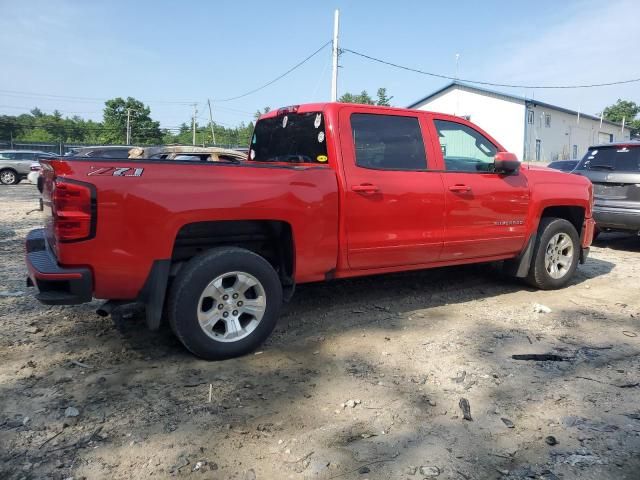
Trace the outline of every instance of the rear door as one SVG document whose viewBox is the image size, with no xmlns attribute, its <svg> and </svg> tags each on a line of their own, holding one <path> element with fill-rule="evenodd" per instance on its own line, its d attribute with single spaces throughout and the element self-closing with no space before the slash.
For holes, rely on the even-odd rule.
<svg viewBox="0 0 640 480">
<path fill-rule="evenodd" d="M 530 196 L 528 183 L 525 175 L 521 173 L 506 175 L 493 172 L 494 157 L 499 149 L 495 143 L 473 125 L 434 115 L 434 137 L 439 139 L 442 159 L 445 194 L 445 234 L 441 260 L 451 260 L 486 257 L 517 253 L 524 247 L 527 231 L 525 225 Z"/>
<path fill-rule="evenodd" d="M 428 170 L 432 163 L 433 148 L 426 140 L 424 116 L 417 113 L 367 109 L 366 107 L 346 107 L 340 110 L 340 137 L 344 175 L 346 182 L 342 209 L 346 233 L 348 262 L 351 269 L 368 269 L 423 264 L 438 261 L 443 239 L 444 217 L 444 191 L 440 173 Z"/>
</svg>

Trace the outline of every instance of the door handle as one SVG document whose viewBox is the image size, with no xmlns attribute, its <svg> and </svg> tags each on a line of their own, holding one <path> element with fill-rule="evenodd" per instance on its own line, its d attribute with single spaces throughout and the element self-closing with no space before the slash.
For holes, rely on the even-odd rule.
<svg viewBox="0 0 640 480">
<path fill-rule="evenodd" d="M 357 193 L 368 194 L 377 193 L 379 190 L 378 186 L 371 184 L 362 184 L 360 185 L 354 185 L 351 187 L 352 191 L 353 191 Z"/>
<path fill-rule="evenodd" d="M 450 191 L 455 192 L 467 192 L 471 191 L 471 187 L 467 185 L 461 184 L 457 184 L 448 187 Z"/>
</svg>

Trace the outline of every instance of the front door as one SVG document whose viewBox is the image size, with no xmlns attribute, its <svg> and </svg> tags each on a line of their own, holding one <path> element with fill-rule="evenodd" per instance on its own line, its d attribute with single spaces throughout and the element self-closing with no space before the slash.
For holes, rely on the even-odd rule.
<svg viewBox="0 0 640 480">
<path fill-rule="evenodd" d="M 434 122 L 435 130 L 440 141 L 440 148 L 444 167 L 443 178 L 445 190 L 445 236 L 441 260 L 451 260 L 486 257 L 517 253 L 524 247 L 527 231 L 525 223 L 529 204 L 529 186 L 525 175 L 520 173 L 505 175 L 493 172 L 493 161 L 498 149 L 485 135 L 468 124 L 436 118 Z"/>
<path fill-rule="evenodd" d="M 426 151 L 423 132 L 424 121 L 418 113 L 373 113 L 365 108 L 351 107 L 340 110 L 340 137 L 344 171 L 346 182 L 343 209 L 346 234 L 348 263 L 351 269 L 369 269 L 429 263 L 438 260 L 442 245 L 444 224 L 444 190 L 440 173 L 428 171 L 429 144 Z"/>
</svg>

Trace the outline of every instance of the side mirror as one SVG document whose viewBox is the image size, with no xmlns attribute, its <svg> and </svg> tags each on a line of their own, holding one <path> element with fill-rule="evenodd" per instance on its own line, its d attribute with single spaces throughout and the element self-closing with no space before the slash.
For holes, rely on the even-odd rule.
<svg viewBox="0 0 640 480">
<path fill-rule="evenodd" d="M 507 152 L 499 152 L 495 155 L 494 162 L 494 171 L 497 173 L 506 173 L 504 174 L 516 173 L 520 167 L 520 163 L 517 158 L 515 154 Z"/>
</svg>

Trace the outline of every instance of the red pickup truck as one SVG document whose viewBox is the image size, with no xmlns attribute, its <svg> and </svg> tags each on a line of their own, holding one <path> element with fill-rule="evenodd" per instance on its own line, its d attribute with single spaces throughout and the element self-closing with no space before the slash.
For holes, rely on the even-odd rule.
<svg viewBox="0 0 640 480">
<path fill-rule="evenodd" d="M 178 338 L 194 354 L 212 360 L 245 354 L 258 346 L 274 328 L 282 302 L 290 298 L 296 284 L 383 273 L 480 262 L 504 261 L 505 269 L 542 290 L 566 286 L 580 262 L 585 261 L 593 235 L 591 183 L 584 177 L 523 165 L 486 132 L 460 117 L 414 110 L 334 103 L 289 106 L 262 116 L 256 124 L 247 161 L 199 162 L 59 158 L 44 161 L 43 205 L 49 213 L 45 228 L 30 232 L 26 241 L 29 284 L 38 288 L 37 299 L 46 304 L 78 304 L 97 298 L 110 300 L 101 308 L 103 313 L 126 302 L 144 304 L 148 327 L 157 329 L 165 315 Z"/>
</svg>

